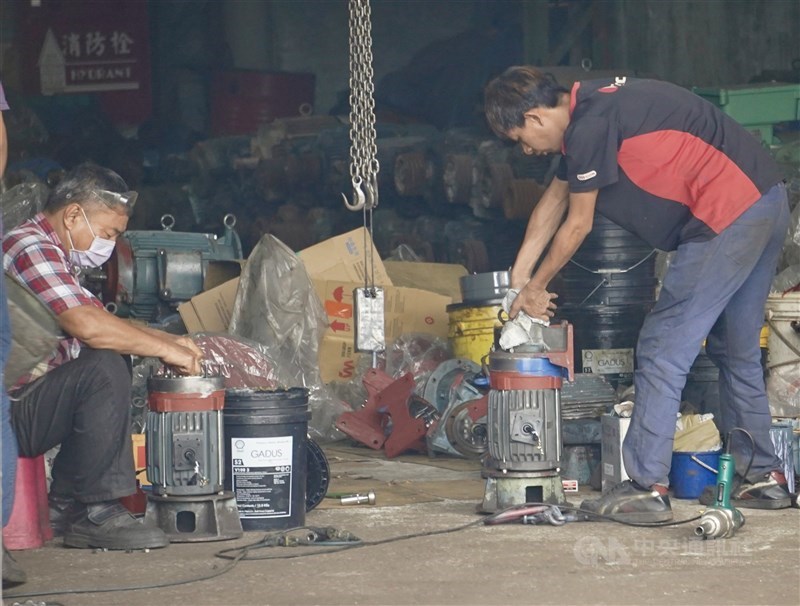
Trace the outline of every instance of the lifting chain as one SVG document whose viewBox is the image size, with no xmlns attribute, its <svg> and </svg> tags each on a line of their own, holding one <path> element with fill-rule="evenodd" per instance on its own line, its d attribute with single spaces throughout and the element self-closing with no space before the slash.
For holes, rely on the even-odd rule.
<svg viewBox="0 0 800 606">
<path fill-rule="evenodd" d="M 353 190 L 353 199 L 351 203 L 343 193 L 344 202 L 347 208 L 354 211 L 362 210 L 370 210 L 378 205 L 378 189 L 377 178 L 379 167 L 376 142 L 374 89 L 372 59 L 371 16 L 369 0 L 349 0 L 349 15 L 350 123 L 351 157 L 350 172 Z"/>
</svg>

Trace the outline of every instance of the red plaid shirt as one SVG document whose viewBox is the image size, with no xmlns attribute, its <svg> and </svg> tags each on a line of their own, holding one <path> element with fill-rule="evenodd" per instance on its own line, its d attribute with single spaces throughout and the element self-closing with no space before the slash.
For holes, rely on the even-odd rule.
<svg viewBox="0 0 800 606">
<path fill-rule="evenodd" d="M 3 242 L 3 269 L 20 282 L 26 285 L 57 315 L 71 308 L 87 305 L 93 305 L 99 308 L 104 307 L 98 298 L 81 286 L 58 236 L 43 214 L 39 213 L 5 235 Z M 15 391 L 51 370 L 66 362 L 77 358 L 80 353 L 81 343 L 77 338 L 68 337 L 60 340 L 56 349 L 29 374 L 19 379 L 12 390 Z"/>
</svg>

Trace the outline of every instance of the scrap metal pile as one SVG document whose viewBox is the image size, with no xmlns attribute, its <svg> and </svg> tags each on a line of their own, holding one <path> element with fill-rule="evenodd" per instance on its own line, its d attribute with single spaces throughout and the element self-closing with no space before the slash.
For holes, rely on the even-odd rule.
<svg viewBox="0 0 800 606">
<path fill-rule="evenodd" d="M 443 453 L 470 458 L 478 458 L 487 451 L 487 431 L 488 384 L 478 365 L 466 359 L 451 359 L 440 364 L 422 383 L 422 388 L 418 389 L 413 372 L 407 372 L 397 379 L 377 368 L 370 369 L 363 375 L 363 384 L 368 395 L 363 408 L 342 413 L 336 421 L 336 427 L 352 439 L 375 450 L 383 449 L 387 457 L 392 458 L 409 450 L 433 453 Z"/>
<path fill-rule="evenodd" d="M 464 129 L 442 132 L 426 124 L 377 123 L 376 128 L 382 213 L 374 235 L 379 252 L 386 257 L 404 243 L 420 260 L 459 263 L 476 272 L 487 271 L 492 265 L 507 266 L 521 237 L 524 222 L 556 169 L 553 157 L 528 157 L 489 134 Z M 272 233 L 297 251 L 355 225 L 341 206 L 341 193 L 351 190 L 349 128 L 346 121 L 327 115 L 279 119 L 261 127 L 253 138 L 238 137 L 210 140 L 197 144 L 190 155 L 193 164 L 191 186 L 192 205 L 202 217 L 231 212 L 241 219 L 239 229 L 246 251 L 264 233 Z M 496 244 L 498 233 L 506 233 L 511 242 L 508 246 Z"/>
</svg>

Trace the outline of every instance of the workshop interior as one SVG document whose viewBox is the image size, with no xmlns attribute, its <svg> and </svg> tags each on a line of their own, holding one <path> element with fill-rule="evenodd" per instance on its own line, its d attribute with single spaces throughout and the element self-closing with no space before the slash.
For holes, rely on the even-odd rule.
<svg viewBox="0 0 800 606">
<path fill-rule="evenodd" d="M 191 339 L 202 352 L 202 375 L 186 376 L 153 357 L 130 356 L 132 444 L 138 488 L 121 502 L 132 514 L 167 533 L 169 547 L 118 553 L 64 548 L 49 526 L 48 490 L 58 446 L 35 458 L 18 458 L 14 508 L 2 544 L 27 571 L 27 583 L 3 590 L 3 604 L 501 604 L 542 603 L 642 603 L 634 584 L 659 587 L 654 603 L 798 603 L 800 599 L 800 130 L 800 4 L 791 1 L 521 0 L 219 0 L 5 0 L 0 7 L 0 78 L 10 110 L 4 111 L 9 160 L 0 187 L 0 207 L 5 234 L 36 215 L 67 171 L 86 161 L 114 170 L 139 197 L 107 263 L 80 271 L 80 284 L 117 318 Z M 560 153 L 531 154 L 495 134 L 485 121 L 485 84 L 513 65 L 535 65 L 567 90 L 586 80 L 658 79 L 672 82 L 712 105 L 749 132 L 783 172 L 791 219 L 764 310 L 759 349 L 771 420 L 769 433 L 792 504 L 776 512 L 734 506 L 739 474 L 746 478 L 757 446 L 747 428 L 720 429 L 726 391 L 714 360 L 702 346 L 686 377 L 675 427 L 669 487 L 675 517 L 636 524 L 580 507 L 628 479 L 622 447 L 636 410 L 637 340 L 674 259 L 597 212 L 589 235 L 549 284 L 558 308 L 548 323 L 512 314 L 512 269 L 536 205 L 559 174 Z M 27 288 L 5 275 L 13 341 L 5 384 L 32 369 L 61 334 L 53 315 Z M 775 591 L 740 587 L 774 575 Z"/>
</svg>

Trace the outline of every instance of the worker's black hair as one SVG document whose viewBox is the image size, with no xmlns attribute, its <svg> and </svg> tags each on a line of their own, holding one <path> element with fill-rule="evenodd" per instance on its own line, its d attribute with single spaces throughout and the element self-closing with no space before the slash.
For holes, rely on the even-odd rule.
<svg viewBox="0 0 800 606">
<path fill-rule="evenodd" d="M 535 107 L 556 107 L 560 100 L 561 95 L 570 92 L 558 83 L 553 76 L 531 66 L 513 66 L 489 82 L 484 91 L 484 109 L 487 121 L 491 129 L 500 137 L 507 138 L 510 129 L 524 125 L 524 114 Z"/>
<path fill-rule="evenodd" d="M 51 191 L 44 207 L 45 211 L 52 213 L 57 211 L 72 203 L 76 203 L 85 208 L 97 207 L 101 205 L 118 211 L 122 210 L 130 217 L 132 213 L 135 196 L 131 196 L 126 183 L 117 173 L 111 170 L 90 162 L 86 162 L 79 165 L 69 171 Z M 120 194 L 120 196 L 111 196 L 107 194 Z M 131 200 L 128 204 L 125 200 Z"/>
</svg>

